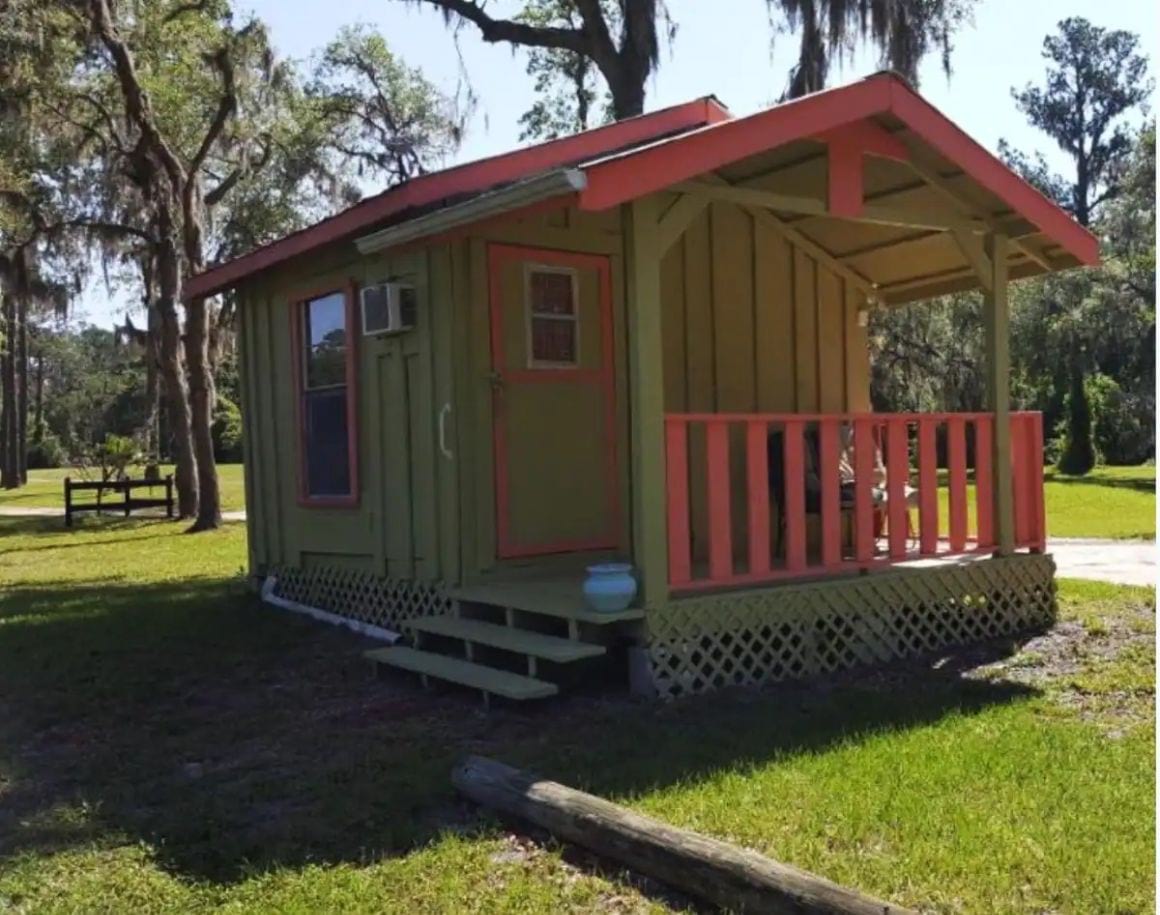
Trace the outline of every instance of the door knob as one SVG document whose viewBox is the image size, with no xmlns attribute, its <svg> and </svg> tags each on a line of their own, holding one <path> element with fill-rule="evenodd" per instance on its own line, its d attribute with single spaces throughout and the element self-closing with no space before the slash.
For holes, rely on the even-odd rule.
<svg viewBox="0 0 1160 915">
<path fill-rule="evenodd" d="M 487 376 L 490 384 L 493 389 L 498 392 L 502 392 L 505 386 L 505 382 L 503 376 L 497 371 L 490 371 Z"/>
</svg>

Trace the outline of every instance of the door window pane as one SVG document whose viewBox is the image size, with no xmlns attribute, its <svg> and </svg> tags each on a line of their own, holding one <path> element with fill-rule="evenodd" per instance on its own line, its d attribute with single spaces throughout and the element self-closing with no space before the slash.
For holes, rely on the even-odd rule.
<svg viewBox="0 0 1160 915">
<path fill-rule="evenodd" d="M 572 367 L 578 365 L 578 324 L 576 312 L 576 277 L 573 271 L 535 269 L 530 272 L 528 290 L 529 326 L 528 363 L 533 367 Z"/>
</svg>

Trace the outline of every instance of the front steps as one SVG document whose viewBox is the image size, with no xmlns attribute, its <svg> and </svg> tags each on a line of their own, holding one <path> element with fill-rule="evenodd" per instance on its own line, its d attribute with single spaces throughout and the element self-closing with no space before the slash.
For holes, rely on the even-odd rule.
<svg viewBox="0 0 1160 915">
<path fill-rule="evenodd" d="M 617 636 L 617 625 L 642 619 L 643 613 L 635 609 L 621 614 L 597 614 L 580 604 L 537 589 L 493 585 L 480 589 L 467 589 L 457 594 L 456 615 L 418 618 L 404 624 L 405 633 L 411 637 L 412 645 L 375 649 L 364 654 L 379 668 L 394 668 L 418 674 L 425 687 L 432 678 L 480 690 L 486 705 L 492 695 L 519 702 L 556 696 L 564 685 L 575 680 L 607 655 L 607 644 Z"/>
</svg>

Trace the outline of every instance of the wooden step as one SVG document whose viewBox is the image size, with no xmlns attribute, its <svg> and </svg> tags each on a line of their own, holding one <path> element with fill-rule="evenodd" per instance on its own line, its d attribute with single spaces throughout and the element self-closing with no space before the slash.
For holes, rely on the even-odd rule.
<svg viewBox="0 0 1160 915">
<path fill-rule="evenodd" d="M 489 646 L 558 663 L 566 663 L 605 654 L 605 648 L 600 645 L 552 636 L 477 620 L 443 616 L 418 618 L 406 624 L 414 631 L 463 640 L 472 643 Z"/>
<path fill-rule="evenodd" d="M 364 656 L 378 663 L 480 690 L 514 700 L 525 700 L 543 698 L 558 694 L 558 687 L 554 684 L 530 677 L 499 670 L 464 660 L 405 647 L 389 647 L 366 652 Z"/>
</svg>

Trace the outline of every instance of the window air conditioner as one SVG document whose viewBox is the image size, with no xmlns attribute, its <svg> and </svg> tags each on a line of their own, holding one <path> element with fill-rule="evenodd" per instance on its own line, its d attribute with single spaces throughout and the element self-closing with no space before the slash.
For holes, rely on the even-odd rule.
<svg viewBox="0 0 1160 915">
<path fill-rule="evenodd" d="M 388 282 L 362 288 L 360 293 L 363 335 L 382 335 L 402 332 L 413 328 L 416 320 L 416 292 L 414 286 L 393 282 Z"/>
</svg>

